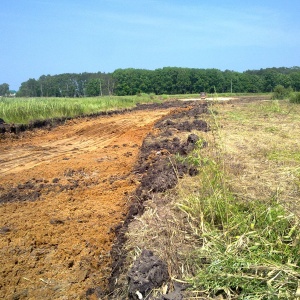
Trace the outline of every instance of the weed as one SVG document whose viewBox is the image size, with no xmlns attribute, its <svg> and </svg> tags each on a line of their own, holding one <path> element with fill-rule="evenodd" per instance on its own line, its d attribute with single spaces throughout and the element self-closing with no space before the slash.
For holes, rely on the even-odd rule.
<svg viewBox="0 0 300 300">
<path fill-rule="evenodd" d="M 265 128 L 265 132 L 270 133 L 277 133 L 281 131 L 277 128 L 278 127 L 273 126 L 269 126 Z"/>
<path fill-rule="evenodd" d="M 228 112 L 228 117 L 232 120 L 238 121 L 242 121 L 244 120 L 244 116 L 242 115 L 238 112 L 233 111 L 229 113 Z"/>
<path fill-rule="evenodd" d="M 226 185 L 220 166 L 214 160 L 206 160 L 206 163 L 202 165 L 198 192 L 186 199 L 178 205 L 190 218 L 202 240 L 202 246 L 193 253 L 193 259 L 191 263 L 196 267 L 196 276 L 190 280 L 194 288 L 204 290 L 209 294 L 215 294 L 222 293 L 233 299 L 275 299 L 280 293 L 285 299 L 292 298 L 292 292 L 296 290 L 299 274 L 300 262 L 299 255 L 300 251 L 299 234 L 300 226 L 293 214 L 287 215 L 285 210 L 274 198 L 265 203 L 261 201 L 244 202 L 234 197 Z"/>
<path fill-rule="evenodd" d="M 293 103 L 299 104 L 300 102 L 300 92 L 295 92 L 297 93 L 292 93 L 289 98 L 289 100 L 292 104 Z"/>
<path fill-rule="evenodd" d="M 269 113 L 278 113 L 282 112 L 282 107 L 280 101 L 276 100 L 271 100 L 273 101 L 269 101 L 266 105 L 265 103 L 260 105 L 260 109 L 262 112 Z"/>
<path fill-rule="evenodd" d="M 285 87 L 281 85 L 277 85 L 274 89 L 274 92 L 272 96 L 272 99 L 278 99 L 280 100 L 288 98 L 292 91 L 292 87 L 286 88 Z"/>
</svg>

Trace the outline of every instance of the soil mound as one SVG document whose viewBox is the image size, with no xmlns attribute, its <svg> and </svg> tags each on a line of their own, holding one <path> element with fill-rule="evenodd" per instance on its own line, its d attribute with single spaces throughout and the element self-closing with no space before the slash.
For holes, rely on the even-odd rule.
<svg viewBox="0 0 300 300">
<path fill-rule="evenodd" d="M 195 133 L 189 133 L 193 130 L 201 131 L 208 131 L 209 127 L 207 123 L 199 118 L 205 113 L 208 113 L 207 104 L 192 103 L 188 110 L 180 111 L 167 116 L 158 121 L 155 126 L 156 132 L 148 134 L 143 143 L 137 165 L 134 171 L 140 176 L 140 184 L 135 193 L 133 202 L 130 207 L 129 212 L 123 225 L 116 228 L 117 239 L 112 249 L 111 254 L 113 260 L 112 267 L 112 272 L 110 280 L 110 297 L 118 300 L 118 295 L 113 293 L 120 289 L 118 278 L 121 272 L 124 272 L 123 265 L 126 258 L 126 252 L 123 247 L 126 240 L 125 234 L 127 230 L 128 225 L 134 216 L 143 212 L 143 202 L 150 199 L 155 195 L 172 188 L 177 184 L 179 178 L 187 174 L 194 177 L 198 172 L 197 168 L 187 160 L 178 159 L 176 155 L 186 156 L 197 146 L 205 146 L 205 142 L 198 144 L 199 138 Z M 138 260 L 135 264 L 136 268 L 143 268 L 143 260 Z M 135 281 L 143 282 L 144 274 L 139 278 L 135 277 Z M 136 295 L 131 292 L 130 299 L 138 299 Z M 130 285 L 132 280 L 130 279 Z"/>
</svg>

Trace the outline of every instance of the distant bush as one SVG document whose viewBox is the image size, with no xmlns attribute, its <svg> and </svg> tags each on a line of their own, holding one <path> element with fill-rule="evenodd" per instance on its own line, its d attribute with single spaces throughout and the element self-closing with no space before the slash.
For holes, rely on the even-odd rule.
<svg viewBox="0 0 300 300">
<path fill-rule="evenodd" d="M 300 104 L 300 92 L 294 92 L 296 93 L 292 93 L 289 98 L 289 100 L 291 103 L 295 103 Z"/>
<path fill-rule="evenodd" d="M 156 94 L 155 93 L 151 93 L 149 94 L 150 98 L 151 99 L 155 99 L 156 98 Z"/>
<path fill-rule="evenodd" d="M 165 94 L 161 94 L 163 95 L 160 95 L 160 98 L 163 100 L 165 100 L 169 98 L 169 96 Z"/>
<path fill-rule="evenodd" d="M 288 98 L 292 91 L 292 89 L 291 87 L 285 88 L 285 87 L 281 85 L 277 85 L 274 89 L 274 91 L 272 95 L 272 99 L 276 99 L 281 100 L 287 98 Z"/>
</svg>

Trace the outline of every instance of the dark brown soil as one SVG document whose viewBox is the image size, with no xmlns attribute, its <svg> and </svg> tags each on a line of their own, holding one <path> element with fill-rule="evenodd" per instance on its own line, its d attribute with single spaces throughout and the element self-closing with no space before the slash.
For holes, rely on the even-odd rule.
<svg viewBox="0 0 300 300">
<path fill-rule="evenodd" d="M 113 260 L 112 267 L 113 265 L 110 281 L 110 292 L 113 296 L 114 290 L 119 288 L 116 283 L 126 257 L 126 253 L 122 247 L 126 240 L 125 234 L 129 223 L 134 217 L 134 216 L 143 212 L 143 202 L 151 198 L 154 194 L 163 192 L 174 187 L 177 183 L 179 178 L 186 174 L 193 176 L 199 172 L 196 167 L 186 161 L 176 160 L 176 154 L 187 155 L 195 148 L 199 139 L 197 135 L 190 133 L 192 130 L 203 131 L 208 131 L 209 127 L 206 122 L 200 119 L 202 115 L 208 112 L 206 103 L 190 103 L 189 109 L 166 116 L 156 123 L 155 127 L 157 131 L 148 135 L 144 141 L 141 150 L 136 169 L 137 174 L 141 177 L 140 184 L 135 193 L 134 201 L 132 203 L 123 226 L 116 227 L 117 239 L 113 247 L 111 253 Z M 142 285 L 145 290 L 150 289 L 151 281 L 148 282 L 149 286 Z M 133 292 L 129 295 L 129 299 L 136 299 Z M 141 275 L 140 282 L 144 282 L 143 277 L 145 275 Z M 185 140 L 181 137 L 188 135 Z M 143 265 L 136 268 L 143 269 Z M 204 142 L 201 146 L 205 146 Z"/>
<path fill-rule="evenodd" d="M 159 288 L 163 283 L 169 279 L 168 268 L 167 264 L 157 257 L 151 251 L 147 250 L 143 250 L 140 256 L 133 264 L 131 268 L 128 273 L 129 289 L 128 288 L 129 299 L 139 300 L 141 294 L 145 300 L 145 295 L 149 294 L 155 288 Z"/>
</svg>

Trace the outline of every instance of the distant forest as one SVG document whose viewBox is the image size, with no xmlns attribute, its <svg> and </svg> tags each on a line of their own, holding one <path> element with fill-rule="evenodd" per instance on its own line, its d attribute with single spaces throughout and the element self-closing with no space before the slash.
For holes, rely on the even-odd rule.
<svg viewBox="0 0 300 300">
<path fill-rule="evenodd" d="M 38 79 L 30 79 L 22 84 L 16 95 L 20 97 L 83 97 L 109 95 L 135 95 L 140 93 L 169 94 L 194 94 L 202 92 L 213 93 L 245 93 L 272 92 L 277 85 L 281 85 L 286 88 L 290 87 L 295 91 L 300 91 L 300 67 L 284 68 L 271 68 L 241 72 L 227 70 L 223 71 L 216 69 L 204 69 L 169 67 L 154 70 L 136 69 L 131 68 L 127 69 L 118 69 L 111 73 L 83 73 L 77 74 L 69 73 L 57 75 L 43 75 Z"/>
</svg>

